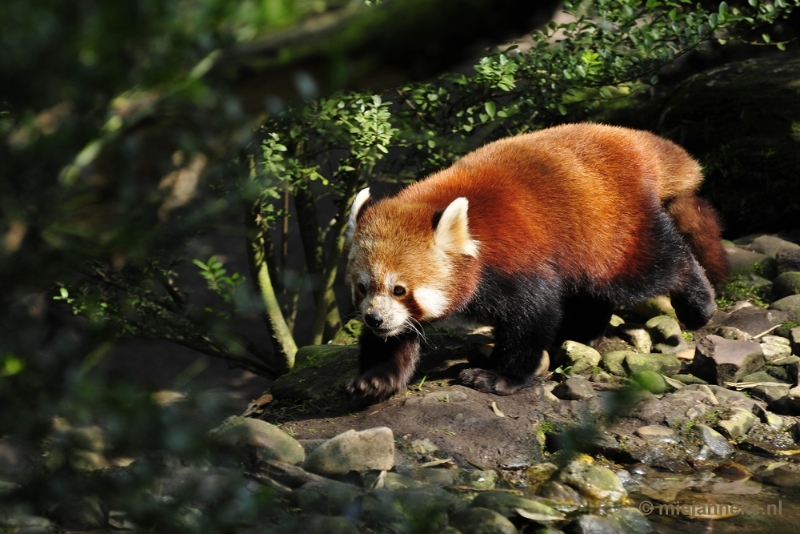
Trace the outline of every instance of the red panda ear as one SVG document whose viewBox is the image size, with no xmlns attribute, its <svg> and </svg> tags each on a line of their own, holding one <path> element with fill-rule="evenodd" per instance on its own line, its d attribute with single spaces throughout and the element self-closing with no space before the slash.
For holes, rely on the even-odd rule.
<svg viewBox="0 0 800 534">
<path fill-rule="evenodd" d="M 370 198 L 370 193 L 369 188 L 365 188 L 358 193 L 352 205 L 348 223 L 347 240 L 351 241 L 356 225 L 358 216 L 360 211 L 364 205 Z"/>
<path fill-rule="evenodd" d="M 450 203 L 441 216 L 434 232 L 434 242 L 436 246 L 447 252 L 452 252 L 477 257 L 478 251 L 478 243 L 471 238 L 468 225 L 468 200 L 464 197 L 459 197 Z"/>
</svg>

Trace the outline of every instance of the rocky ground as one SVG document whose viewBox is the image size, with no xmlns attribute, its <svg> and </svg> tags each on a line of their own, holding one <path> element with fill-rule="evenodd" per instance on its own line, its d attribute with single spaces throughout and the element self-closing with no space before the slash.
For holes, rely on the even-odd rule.
<svg viewBox="0 0 800 534">
<path fill-rule="evenodd" d="M 800 326 L 800 245 L 776 236 L 752 236 L 727 245 L 734 273 L 733 281 L 718 293 L 720 308 L 710 325 L 697 332 L 682 331 L 666 299 L 655 299 L 633 310 L 619 310 L 597 350 L 571 341 L 550 351 L 551 366 L 540 384 L 504 398 L 461 387 L 456 378 L 472 357 L 491 352 L 491 330 L 453 325 L 428 330 L 422 366 L 406 392 L 366 409 L 352 405 L 344 394 L 344 383 L 357 372 L 354 324 L 329 345 L 301 348 L 296 369 L 278 380 L 240 416 L 233 417 L 212 432 L 213 454 L 203 466 L 162 457 L 161 499 L 172 499 L 193 487 L 197 494 L 183 512 L 185 526 L 220 508 L 258 497 L 264 504 L 256 516 L 244 514 L 236 532 L 399 532 L 403 533 L 556 532 L 602 533 L 780 531 L 800 520 Z M 65 521 L 74 528 L 139 529 L 102 499 L 71 504 Z M 5 520 L 12 532 L 51 532 L 65 522 L 64 514 L 51 517 L 20 516 Z M 140 459 L 110 475 L 120 477 L 146 459 Z"/>
</svg>

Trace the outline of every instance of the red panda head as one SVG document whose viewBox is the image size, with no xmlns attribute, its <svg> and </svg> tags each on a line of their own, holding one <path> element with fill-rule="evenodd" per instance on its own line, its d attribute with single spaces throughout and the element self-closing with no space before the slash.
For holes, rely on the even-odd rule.
<svg viewBox="0 0 800 534">
<path fill-rule="evenodd" d="M 427 204 L 411 203 L 392 198 L 384 199 L 364 207 L 370 196 L 367 188 L 357 195 L 352 207 L 348 232 L 350 248 L 346 278 L 351 287 L 353 303 L 359 310 L 365 323 L 378 335 L 388 337 L 418 328 L 419 322 L 440 319 L 450 313 L 465 300 L 458 293 L 463 284 L 458 275 L 466 264 L 474 263 L 478 255 L 478 243 L 471 238 L 467 220 L 468 202 L 465 197 L 455 198 L 442 212 Z"/>
</svg>

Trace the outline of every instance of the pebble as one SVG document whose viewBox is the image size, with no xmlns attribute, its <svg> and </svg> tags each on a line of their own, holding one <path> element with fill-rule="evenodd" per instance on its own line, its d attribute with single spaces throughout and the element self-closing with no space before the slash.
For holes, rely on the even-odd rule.
<svg viewBox="0 0 800 534">
<path fill-rule="evenodd" d="M 571 377 L 564 381 L 554 388 L 552 393 L 557 397 L 564 400 L 583 400 L 591 398 L 595 396 L 594 390 L 590 382 L 584 378 L 576 377 Z"/>
</svg>

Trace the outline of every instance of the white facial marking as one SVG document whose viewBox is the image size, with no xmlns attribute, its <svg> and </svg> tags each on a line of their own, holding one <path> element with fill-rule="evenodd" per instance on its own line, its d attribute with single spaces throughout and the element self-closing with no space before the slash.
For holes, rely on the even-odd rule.
<svg viewBox="0 0 800 534">
<path fill-rule="evenodd" d="M 434 319 L 442 316 L 449 306 L 448 297 L 441 291 L 433 288 L 421 287 L 414 290 L 414 297 L 417 303 L 423 311 L 423 319 Z"/>
</svg>

